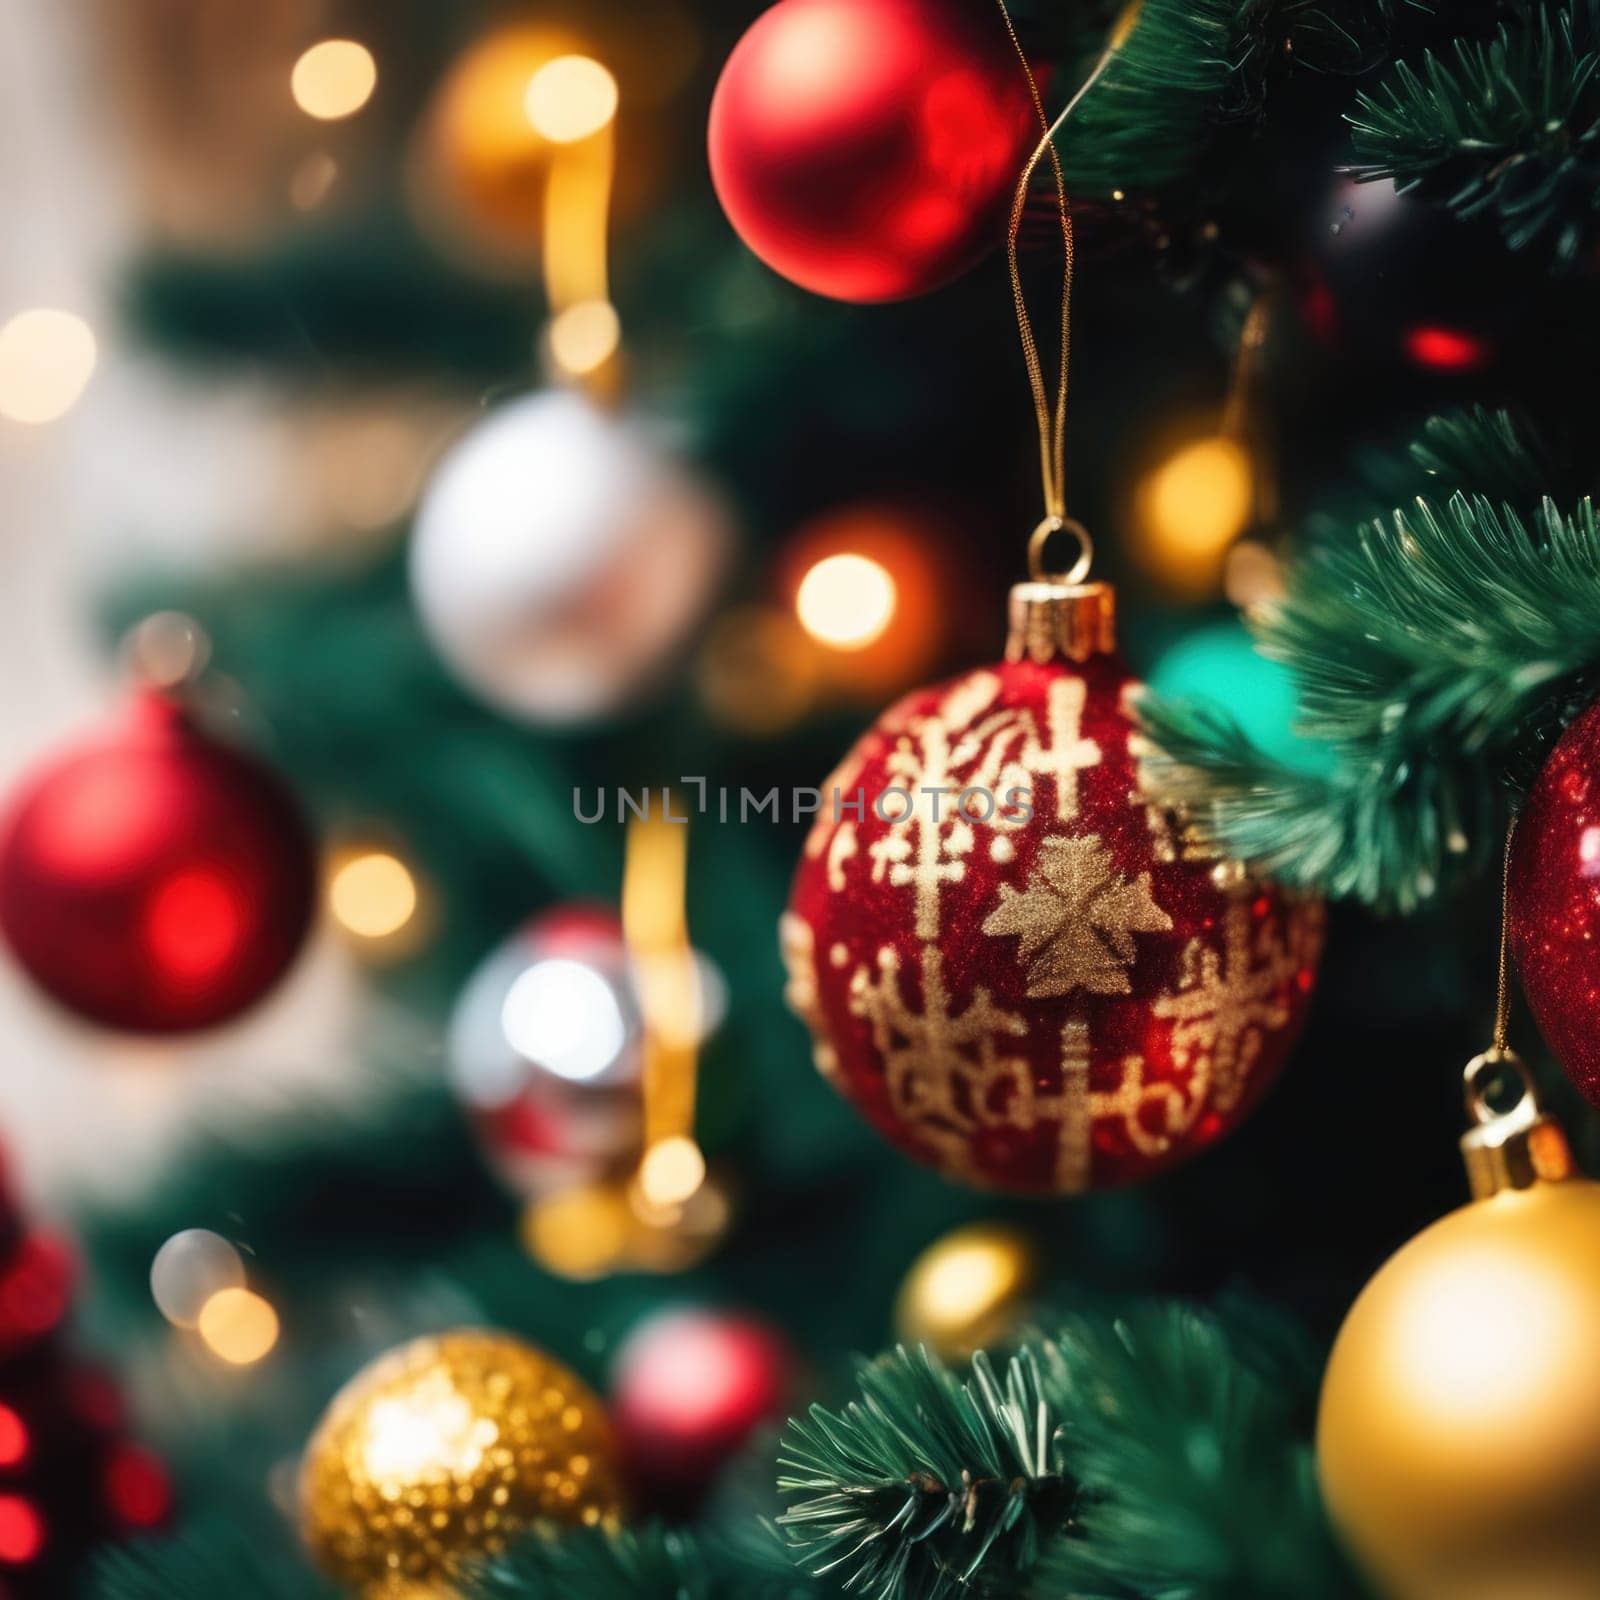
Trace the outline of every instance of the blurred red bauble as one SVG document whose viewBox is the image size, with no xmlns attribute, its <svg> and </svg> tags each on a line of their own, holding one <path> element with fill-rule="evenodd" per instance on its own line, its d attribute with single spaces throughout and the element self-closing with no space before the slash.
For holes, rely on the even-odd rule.
<svg viewBox="0 0 1600 1600">
<path fill-rule="evenodd" d="M 1113 648 L 1110 590 L 1039 583 L 1013 591 L 1013 634 L 1006 661 L 907 696 L 866 733 L 823 787 L 821 810 L 802 857 L 782 932 L 791 1004 L 814 1031 L 818 1067 L 899 1149 L 974 1186 L 1054 1195 L 1135 1182 L 1200 1151 L 1230 1131 L 1252 1108 L 1286 1057 L 1306 1014 L 1321 947 L 1322 906 L 1249 881 L 1215 856 L 1145 782 L 1129 696 L 1137 685 Z"/>
<path fill-rule="evenodd" d="M 1022 71 L 997 17 L 961 0 L 781 0 L 750 27 L 722 70 L 710 114 L 709 151 L 715 189 L 734 228 L 756 256 L 803 288 L 849 302 L 882 302 L 921 294 L 954 278 L 1002 238 L 1008 201 L 1039 130 Z"/>
<path fill-rule="evenodd" d="M 258 761 L 204 734 L 174 702 L 152 693 L 141 696 L 114 728 L 68 749 L 25 782 L 0 833 L 0 930 L 20 964 L 58 1003 L 91 1022 L 133 1033 L 177 1033 L 214 1026 L 235 1017 L 264 996 L 294 960 L 310 924 L 315 901 L 316 863 L 312 839 L 298 806 L 280 781 Z"/>
<path fill-rule="evenodd" d="M 751 1318 L 709 1310 L 689 1309 L 661 1312 L 639 1325 L 622 1344 L 614 1369 L 610 1409 L 625 1461 L 636 1482 L 657 1497 L 683 1501 L 705 1487 L 759 1425 L 783 1418 L 796 1386 L 796 1363 L 786 1343 L 772 1328 Z"/>
<path fill-rule="evenodd" d="M 1557 742 L 1533 786 L 1517 824 L 1510 865 L 1508 916 L 1510 941 L 1529 1006 L 1545 1038 L 1573 1082 L 1590 1101 L 1600 1106 L 1600 706 L 1597 702 L 1576 719 Z"/>
</svg>

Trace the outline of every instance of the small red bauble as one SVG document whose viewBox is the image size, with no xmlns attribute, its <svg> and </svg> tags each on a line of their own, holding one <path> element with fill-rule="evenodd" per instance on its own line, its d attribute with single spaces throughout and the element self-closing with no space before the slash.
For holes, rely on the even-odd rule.
<svg viewBox="0 0 1600 1600">
<path fill-rule="evenodd" d="M 610 1411 L 624 1457 L 635 1480 L 658 1495 L 690 1496 L 707 1485 L 758 1426 L 784 1417 L 796 1383 L 796 1364 L 785 1341 L 767 1325 L 745 1316 L 688 1308 L 660 1313 L 640 1324 L 623 1343 L 614 1367 Z"/>
<path fill-rule="evenodd" d="M 299 808 L 281 782 L 258 761 L 205 735 L 171 700 L 152 694 L 140 697 L 119 725 L 68 750 L 25 783 L 0 834 L 0 931 L 23 968 L 58 1002 L 86 1020 L 133 1033 L 176 1033 L 210 1027 L 235 1017 L 265 995 L 296 957 L 310 924 L 315 903 L 316 863 L 312 839 Z"/>
<path fill-rule="evenodd" d="M 1600 703 L 1582 713 L 1564 732 L 1537 778 L 1518 821 L 1512 845 L 1508 891 L 1508 936 L 1527 1000 L 1542 1034 L 1573 1082 L 1590 1101 L 1600 1106 Z"/>
<path fill-rule="evenodd" d="M 781 0 L 750 27 L 723 68 L 709 115 L 709 154 L 716 191 L 733 226 L 753 253 L 806 290 L 848 301 L 879 302 L 920 294 L 951 280 L 1001 239 L 1008 200 L 1039 130 L 1021 66 L 1011 53 L 998 18 L 963 0 Z"/>
<path fill-rule="evenodd" d="M 1240 1122 L 1278 1070 L 1303 1023 L 1322 943 L 1322 906 L 1246 880 L 1144 787 L 1130 697 L 1138 686 L 1113 649 L 1110 589 L 1033 583 L 1015 591 L 1008 661 L 907 696 L 866 733 L 826 785 L 783 924 L 791 1003 L 813 1029 L 818 1066 L 897 1147 L 979 1188 L 1065 1194 L 1137 1181 L 1205 1148 Z"/>
</svg>

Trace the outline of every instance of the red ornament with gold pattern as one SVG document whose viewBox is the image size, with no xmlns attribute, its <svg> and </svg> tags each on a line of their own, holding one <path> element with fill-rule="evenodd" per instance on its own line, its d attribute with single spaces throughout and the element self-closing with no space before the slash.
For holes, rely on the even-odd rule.
<svg viewBox="0 0 1600 1600">
<path fill-rule="evenodd" d="M 1088 536 L 1057 517 L 1040 529 L 1072 528 L 1085 547 L 1075 570 L 1014 587 L 1006 660 L 905 697 L 866 733 L 827 782 L 782 926 L 791 1004 L 813 1030 L 819 1069 L 902 1151 L 974 1186 L 1044 1194 L 1070 1193 L 1136 1182 L 1205 1149 L 1243 1120 L 1282 1065 L 1305 1019 L 1322 943 L 1322 905 L 1255 882 L 1214 854 L 1144 780 L 1132 700 L 1139 687 L 1115 649 L 1113 590 L 1087 582 Z"/>
<path fill-rule="evenodd" d="M 1567 728 L 1543 766 L 1518 820 L 1510 854 L 1507 910 L 1510 941 L 1529 1006 L 1548 1044 L 1577 1087 L 1592 1102 L 1600 1106 L 1600 703 L 1589 707 Z"/>
</svg>

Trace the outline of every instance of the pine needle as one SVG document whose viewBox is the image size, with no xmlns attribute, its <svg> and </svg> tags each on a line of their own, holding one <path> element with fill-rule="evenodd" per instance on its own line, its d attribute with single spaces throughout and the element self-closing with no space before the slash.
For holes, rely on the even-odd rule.
<svg viewBox="0 0 1600 1600">
<path fill-rule="evenodd" d="M 1441 201 L 1462 218 L 1491 217 L 1511 249 L 1542 248 L 1558 269 L 1576 266 L 1600 233 L 1600 5 L 1594 0 L 1562 0 L 1524 9 L 1487 41 L 1460 39 L 1441 54 L 1425 53 L 1420 68 L 1399 61 L 1372 91 L 1361 95 L 1349 117 L 1358 164 L 1353 171 L 1363 180 L 1391 178 L 1403 192 L 1414 190 Z"/>
<path fill-rule="evenodd" d="M 1287 597 L 1255 622 L 1262 652 L 1286 664 L 1296 682 L 1302 730 L 1329 742 L 1336 756 L 1331 773 L 1310 776 L 1263 753 L 1224 708 L 1146 695 L 1139 715 L 1159 751 L 1148 767 L 1154 785 L 1193 811 L 1198 824 L 1230 853 L 1292 885 L 1405 913 L 1490 856 L 1498 833 L 1500 779 L 1515 765 L 1521 740 L 1600 666 L 1600 525 L 1587 497 L 1565 514 L 1548 498 L 1526 510 L 1471 489 L 1488 483 L 1527 506 L 1550 463 L 1519 425 L 1502 413 L 1470 412 L 1430 422 L 1412 452 L 1412 465 L 1443 493 L 1365 522 L 1343 538 L 1326 536 L 1291 574 Z"/>
</svg>

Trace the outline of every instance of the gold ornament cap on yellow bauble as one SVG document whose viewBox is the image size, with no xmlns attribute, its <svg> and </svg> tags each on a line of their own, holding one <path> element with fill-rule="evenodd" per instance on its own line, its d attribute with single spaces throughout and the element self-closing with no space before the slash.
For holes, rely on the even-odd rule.
<svg viewBox="0 0 1600 1600">
<path fill-rule="evenodd" d="M 1539 1109 L 1528 1072 L 1513 1054 L 1497 1049 L 1475 1059 L 1466 1070 L 1467 1102 L 1475 1123 L 1462 1142 L 1475 1199 L 1428 1228 L 1387 1261 L 1358 1298 L 1336 1340 L 1322 1388 L 1317 1441 L 1319 1476 L 1331 1519 L 1386 1600 L 1600 1600 L 1600 1186 L 1577 1175 L 1561 1128 Z M 1509 1069 L 1522 1079 L 1522 1097 L 1509 1111 L 1495 1113 L 1485 1098 L 1485 1083 Z"/>
<path fill-rule="evenodd" d="M 441 1600 L 456 1593 L 450 1581 L 466 1558 L 497 1553 L 515 1535 L 542 1522 L 590 1526 L 615 1521 L 622 1501 L 611 1429 L 600 1400 L 573 1373 L 531 1346 L 502 1333 L 471 1329 L 418 1339 L 381 1357 L 357 1374 L 333 1400 L 306 1449 L 301 1476 L 303 1534 L 319 1566 L 367 1600 Z"/>
</svg>

